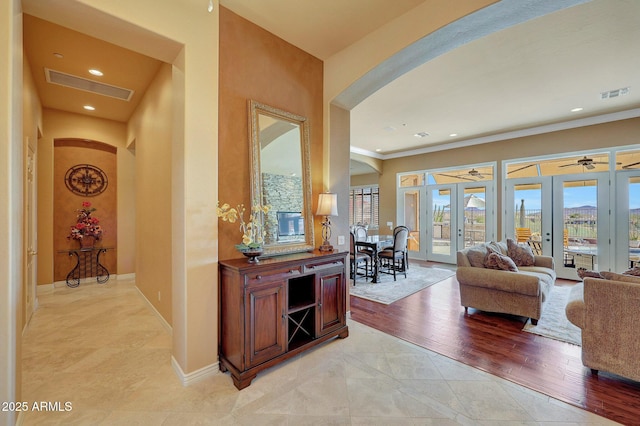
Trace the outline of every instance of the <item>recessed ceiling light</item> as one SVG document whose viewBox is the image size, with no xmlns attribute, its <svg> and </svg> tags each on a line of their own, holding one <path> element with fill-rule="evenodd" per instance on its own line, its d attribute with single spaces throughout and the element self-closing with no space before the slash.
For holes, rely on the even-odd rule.
<svg viewBox="0 0 640 426">
<path fill-rule="evenodd" d="M 92 111 L 96 108 L 90 105 L 85 105 L 82 107 L 86 110 Z"/>
<path fill-rule="evenodd" d="M 453 137 L 458 136 L 458 134 L 456 133 L 452 133 L 448 136 Z"/>
<path fill-rule="evenodd" d="M 578 112 L 583 110 L 583 108 L 582 107 L 579 107 L 571 109 L 571 112 Z"/>
<path fill-rule="evenodd" d="M 428 136 L 430 135 L 426 132 L 419 132 L 413 135 L 416 137 L 423 138 Z"/>
<path fill-rule="evenodd" d="M 53 55 L 57 58 L 62 59 L 64 56 L 60 53 L 53 53 Z"/>
<path fill-rule="evenodd" d="M 381 148 L 378 148 L 374 151 L 379 152 L 383 151 L 382 150 Z"/>
<path fill-rule="evenodd" d="M 95 76 L 103 76 L 103 72 L 97 69 L 89 69 L 89 73 Z"/>
</svg>

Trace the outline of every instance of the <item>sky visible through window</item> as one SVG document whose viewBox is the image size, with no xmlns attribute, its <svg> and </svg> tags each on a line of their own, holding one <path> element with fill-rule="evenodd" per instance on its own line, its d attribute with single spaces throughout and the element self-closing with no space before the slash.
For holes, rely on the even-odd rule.
<svg viewBox="0 0 640 426">
<path fill-rule="evenodd" d="M 564 195 L 564 206 L 567 208 L 575 208 L 585 206 L 590 206 L 597 207 L 596 186 L 589 187 L 573 187 L 565 188 Z M 541 198 L 539 190 L 533 189 L 531 190 L 516 190 L 514 195 L 517 202 L 516 210 L 520 208 L 520 202 L 523 198 L 525 202 L 525 209 L 530 210 L 539 210 L 541 207 Z M 629 195 L 630 209 L 640 208 L 640 184 L 631 184 L 629 187 Z"/>
</svg>

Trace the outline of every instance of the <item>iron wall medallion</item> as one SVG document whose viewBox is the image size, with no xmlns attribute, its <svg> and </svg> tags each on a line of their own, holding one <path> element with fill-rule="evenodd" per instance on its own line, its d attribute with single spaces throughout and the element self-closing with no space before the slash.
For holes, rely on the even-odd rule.
<svg viewBox="0 0 640 426">
<path fill-rule="evenodd" d="M 95 166 L 87 164 L 82 164 L 71 167 L 65 174 L 65 184 L 70 191 L 76 194 L 84 196 L 95 196 L 103 192 L 107 187 L 108 182 L 106 174 L 99 168 Z"/>
</svg>

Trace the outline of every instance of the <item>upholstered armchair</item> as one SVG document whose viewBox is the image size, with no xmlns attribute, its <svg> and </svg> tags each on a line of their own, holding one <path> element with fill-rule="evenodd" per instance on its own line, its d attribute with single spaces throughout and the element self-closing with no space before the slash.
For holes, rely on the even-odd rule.
<svg viewBox="0 0 640 426">
<path fill-rule="evenodd" d="M 582 330 L 582 364 L 590 369 L 594 375 L 600 370 L 610 372 L 640 382 L 640 338 L 638 338 L 638 325 L 640 318 L 640 277 L 605 272 L 601 272 L 605 279 L 585 277 L 583 282 L 578 284 L 571 290 L 570 297 L 565 309 L 567 318 Z"/>
</svg>

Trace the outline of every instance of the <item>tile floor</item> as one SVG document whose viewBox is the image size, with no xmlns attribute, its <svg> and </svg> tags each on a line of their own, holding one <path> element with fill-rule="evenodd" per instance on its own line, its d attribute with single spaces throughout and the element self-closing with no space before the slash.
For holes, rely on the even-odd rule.
<svg viewBox="0 0 640 426">
<path fill-rule="evenodd" d="M 39 306 L 23 338 L 23 400 L 30 403 L 42 401 L 71 403 L 71 411 L 41 412 L 29 411 L 22 419 L 24 425 L 54 424 L 111 425 L 461 425 L 607 425 L 613 422 L 454 361 L 352 321 L 348 339 L 332 341 L 260 374 L 248 388 L 238 392 L 227 374 L 220 373 L 187 387 L 181 385 L 170 364 L 171 340 L 170 335 L 136 289 L 133 280 L 112 280 L 103 285 L 88 283 L 74 289 L 64 287 L 44 291 L 39 294 Z"/>
</svg>

